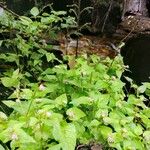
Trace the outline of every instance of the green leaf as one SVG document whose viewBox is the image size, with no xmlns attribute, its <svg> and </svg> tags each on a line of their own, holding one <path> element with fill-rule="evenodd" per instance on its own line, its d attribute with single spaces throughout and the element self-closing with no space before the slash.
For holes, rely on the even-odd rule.
<svg viewBox="0 0 150 150">
<path fill-rule="evenodd" d="M 15 138 L 18 138 L 18 133 L 17 135 L 16 130 L 20 129 L 24 124 L 25 123 L 14 120 L 10 120 L 7 125 L 9 127 L 7 128 L 0 133 L 0 141 L 1 139 L 4 143 L 11 140 Z M 16 136 L 14 136 L 15 133 Z"/>
<path fill-rule="evenodd" d="M 63 135 L 64 135 L 62 139 L 61 138 L 62 149 L 65 150 L 74 150 L 76 145 L 76 130 L 74 124 L 70 123 L 68 124 L 66 124 L 63 128 Z"/>
<path fill-rule="evenodd" d="M 32 127 L 36 126 L 37 122 L 38 124 L 38 119 L 34 117 L 30 117 L 29 124 L 30 127 Z"/>
<path fill-rule="evenodd" d="M 58 120 L 57 118 L 53 120 L 53 129 L 52 133 L 55 140 L 59 141 L 60 139 L 63 135 L 61 134 L 63 134 L 62 131 L 60 124 L 60 120 Z"/>
<path fill-rule="evenodd" d="M 15 54 L 9 54 L 9 55 L 5 57 L 5 61 L 10 62 L 16 62 L 17 65 L 19 65 L 19 56 Z M 4 55 L 3 54 L 3 56 L 4 56 Z"/>
<path fill-rule="evenodd" d="M 56 57 L 55 56 L 53 53 L 46 53 L 46 57 L 48 62 L 55 60 Z"/>
<path fill-rule="evenodd" d="M 110 134 L 112 133 L 112 129 L 110 127 L 104 126 L 100 126 L 99 129 L 100 127 L 100 131 L 104 139 L 107 139 Z"/>
<path fill-rule="evenodd" d="M 55 103 L 58 107 L 61 106 L 66 106 L 67 104 L 67 98 L 66 94 L 63 94 L 61 95 L 55 99 Z"/>
<path fill-rule="evenodd" d="M 31 99 L 33 95 L 33 92 L 29 89 L 22 89 L 22 91 L 20 95 L 22 99 Z"/>
<path fill-rule="evenodd" d="M 30 11 L 30 12 L 35 18 L 38 14 L 39 16 L 39 9 L 37 7 L 33 7 Z"/>
<path fill-rule="evenodd" d="M 16 69 L 13 73 L 12 79 L 13 78 L 18 78 L 19 76 L 19 69 Z"/>
<path fill-rule="evenodd" d="M 50 24 L 54 22 L 55 20 L 55 18 L 51 16 L 49 17 L 43 17 L 41 18 L 41 22 L 45 24 Z"/>
<path fill-rule="evenodd" d="M 82 104 L 88 105 L 91 104 L 92 100 L 90 97 L 83 96 L 72 100 L 73 101 L 69 102 L 75 106 L 78 106 Z"/>
<path fill-rule="evenodd" d="M 65 150 L 74 150 L 76 145 L 76 130 L 74 124 L 70 123 L 66 124 L 68 123 L 66 123 L 62 125 L 60 125 L 59 119 L 58 121 L 57 119 L 53 121 L 53 135 L 55 139 L 55 140 L 59 141 L 60 144 L 62 149 Z"/>
<path fill-rule="evenodd" d="M 150 109 L 148 108 L 143 110 L 144 115 L 146 115 L 149 119 L 150 117 Z"/>
<path fill-rule="evenodd" d="M 145 115 L 141 114 L 140 116 L 142 121 L 148 129 L 149 127 L 150 129 L 150 119 Z"/>
<path fill-rule="evenodd" d="M 5 150 L 5 149 L 0 143 L 0 150 Z"/>
<path fill-rule="evenodd" d="M 6 114 L 0 111 L 0 122 L 2 120 L 3 121 L 7 120 L 7 118 Z"/>
<path fill-rule="evenodd" d="M 91 127 L 96 127 L 100 125 L 100 122 L 97 120 L 95 119 L 91 121 L 89 125 Z"/>
<path fill-rule="evenodd" d="M 58 16 L 59 15 L 64 15 L 68 12 L 64 11 L 52 11 L 52 13 Z"/>
<path fill-rule="evenodd" d="M 143 134 L 144 139 L 148 142 L 149 142 L 150 145 L 150 131 L 145 131 Z"/>
<path fill-rule="evenodd" d="M 2 46 L 3 40 L 0 40 L 0 48 Z"/>
<path fill-rule="evenodd" d="M 18 79 L 14 78 L 5 77 L 1 78 L 2 84 L 6 87 L 16 87 L 19 83 Z"/>
<path fill-rule="evenodd" d="M 62 148 L 61 144 L 57 144 L 57 145 L 50 146 L 47 150 L 61 150 L 61 146 Z"/>
<path fill-rule="evenodd" d="M 7 100 L 2 102 L 4 103 L 4 104 L 11 108 L 12 107 L 14 106 L 16 102 L 15 102 L 11 100 Z"/>
<path fill-rule="evenodd" d="M 36 141 L 32 138 L 34 137 L 32 137 L 22 129 L 16 129 L 16 134 L 18 134 L 19 141 L 22 143 L 36 143 Z"/>
<path fill-rule="evenodd" d="M 143 130 L 141 126 L 139 125 L 138 125 L 134 127 L 133 130 L 135 134 L 139 136 L 140 135 L 143 133 Z"/>
<path fill-rule="evenodd" d="M 70 120 L 79 120 L 81 118 L 86 116 L 84 112 L 78 108 L 77 107 L 73 107 L 69 109 L 68 109 L 66 113 L 69 117 Z"/>
<path fill-rule="evenodd" d="M 145 149 L 143 143 L 139 140 L 133 140 L 135 139 L 130 140 L 126 139 L 128 140 L 124 140 L 123 143 L 123 149 L 131 149 L 144 150 Z"/>
<path fill-rule="evenodd" d="M 139 93 L 144 93 L 146 90 L 146 85 L 141 85 L 143 86 L 139 86 L 137 90 L 138 90 Z"/>
<path fill-rule="evenodd" d="M 29 26 L 32 22 L 33 21 L 29 18 L 25 16 L 20 16 L 21 23 L 24 25 L 25 25 Z"/>
</svg>

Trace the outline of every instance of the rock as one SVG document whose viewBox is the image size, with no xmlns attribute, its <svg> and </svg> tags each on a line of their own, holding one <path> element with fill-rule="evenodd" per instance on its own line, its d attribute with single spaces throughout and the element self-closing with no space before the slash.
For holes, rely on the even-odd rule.
<svg viewBox="0 0 150 150">
<path fill-rule="evenodd" d="M 130 15 L 130 16 L 125 17 L 123 21 L 121 22 L 119 26 L 120 26 L 121 29 L 129 32 L 136 33 L 146 32 L 150 31 L 150 18 L 137 15 L 137 16 Z"/>
<path fill-rule="evenodd" d="M 142 82 L 149 82 L 150 80 L 150 45 L 150 34 L 140 34 L 138 35 L 133 37 L 128 40 L 125 45 L 121 50 L 121 54 L 123 57 L 124 64 L 129 66 L 129 70 L 131 71 L 125 71 L 125 75 L 132 78 L 135 82 L 139 84 Z"/>
</svg>

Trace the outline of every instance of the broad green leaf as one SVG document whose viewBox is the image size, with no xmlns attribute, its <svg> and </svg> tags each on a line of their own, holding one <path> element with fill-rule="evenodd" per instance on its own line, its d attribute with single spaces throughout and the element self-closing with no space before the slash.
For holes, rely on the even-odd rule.
<svg viewBox="0 0 150 150">
<path fill-rule="evenodd" d="M 66 106 L 67 104 L 67 98 L 66 94 L 63 94 L 61 95 L 55 99 L 55 103 L 58 107 L 61 106 Z"/>
<path fill-rule="evenodd" d="M 85 126 L 81 126 L 81 122 L 83 121 L 80 122 L 74 122 L 74 123 L 76 130 L 77 134 L 76 132 L 77 136 L 78 137 L 80 137 L 83 138 L 81 137 L 85 138 L 85 129 L 86 131 Z"/>
<path fill-rule="evenodd" d="M 98 108 L 105 109 L 108 107 L 108 103 L 110 98 L 110 95 L 108 94 L 103 94 L 99 93 L 97 99 L 97 104 Z"/>
<path fill-rule="evenodd" d="M 32 127 L 36 126 L 37 122 L 38 124 L 38 119 L 34 117 L 30 117 L 29 124 L 30 127 Z"/>
<path fill-rule="evenodd" d="M 7 58 L 6 54 L 0 54 L 0 59 L 2 59 L 6 60 Z"/>
<path fill-rule="evenodd" d="M 121 122 L 120 121 L 125 118 L 124 114 L 121 114 L 123 113 L 118 111 L 114 111 L 109 113 L 109 117 L 111 120 L 111 124 L 113 127 L 115 131 L 119 131 L 121 128 Z"/>
<path fill-rule="evenodd" d="M 2 56 L 4 60 L 8 62 L 16 62 L 17 65 L 19 65 L 19 56 L 18 56 L 15 54 L 13 54 L 9 53 L 8 56 L 4 57 L 4 55 L 1 56 L 2 59 Z"/>
<path fill-rule="evenodd" d="M 50 24 L 54 22 L 55 20 L 55 18 L 51 16 L 49 17 L 43 17 L 41 18 L 41 22 L 45 24 Z"/>
<path fill-rule="evenodd" d="M 123 141 L 123 148 L 126 149 L 138 149 L 136 150 L 140 149 L 138 150 L 144 150 L 145 148 L 144 149 L 144 144 L 139 140 L 133 140 L 135 139 L 127 140 L 129 139 Z"/>
<path fill-rule="evenodd" d="M 114 80 L 116 81 L 112 81 L 112 85 L 111 88 L 112 92 L 121 92 L 124 85 L 124 83 L 119 80 Z"/>
<path fill-rule="evenodd" d="M 143 86 L 139 86 L 138 89 L 137 89 L 139 93 L 144 93 L 146 89 L 146 85 L 141 85 Z"/>
<path fill-rule="evenodd" d="M 2 79 L 1 77 L 2 84 L 6 87 L 15 87 L 19 84 L 19 80 L 16 78 L 3 77 Z"/>
<path fill-rule="evenodd" d="M 31 108 L 30 107 L 30 103 L 27 101 L 18 101 L 20 102 L 16 102 L 15 105 L 12 105 L 11 108 L 13 108 L 15 111 L 16 112 L 21 115 L 26 115 L 26 114 L 29 109 L 29 108 L 31 109 L 35 109 L 32 107 Z"/>
<path fill-rule="evenodd" d="M 79 120 L 81 118 L 85 117 L 86 115 L 83 111 L 76 107 L 71 107 L 73 108 L 68 109 L 66 113 L 68 116 L 70 120 Z"/>
<path fill-rule="evenodd" d="M 112 130 L 110 127 L 105 126 L 100 126 L 99 128 L 102 135 L 104 139 L 107 139 L 110 134 L 111 136 Z"/>
<path fill-rule="evenodd" d="M 12 125 L 1 133 L 0 135 L 0 139 L 1 139 L 5 142 L 11 140 L 25 144 L 34 143 L 36 143 L 34 139 L 22 129 L 21 130 L 22 123 L 20 124 L 21 123 L 13 125 Z"/>
<path fill-rule="evenodd" d="M 46 57 L 48 62 L 55 60 L 56 57 L 55 56 L 53 53 L 46 53 Z"/>
<path fill-rule="evenodd" d="M 20 142 L 25 144 L 26 143 L 36 143 L 36 141 L 32 138 L 34 137 L 32 137 L 22 129 L 20 128 L 21 129 L 17 129 L 15 130 L 17 135 L 18 135 L 19 140 Z"/>
<path fill-rule="evenodd" d="M 61 150 L 62 145 L 61 147 L 62 144 L 56 144 L 58 145 L 48 146 L 50 147 L 46 150 Z"/>
<path fill-rule="evenodd" d="M 100 122 L 97 120 L 95 119 L 91 121 L 89 125 L 91 127 L 96 127 L 100 125 Z"/>
<path fill-rule="evenodd" d="M 25 25 L 29 26 L 32 22 L 33 21 L 29 18 L 25 16 L 20 16 L 21 23 L 24 25 Z"/>
<path fill-rule="evenodd" d="M 5 149 L 0 143 L 0 150 L 5 150 Z"/>
<path fill-rule="evenodd" d="M 141 114 L 140 117 L 142 121 L 148 129 L 149 127 L 150 129 L 150 119 L 145 115 Z"/>
<path fill-rule="evenodd" d="M 0 111 L 0 122 L 2 120 L 3 121 L 7 120 L 8 116 L 7 118 L 6 114 Z"/>
<path fill-rule="evenodd" d="M 150 131 L 145 131 L 143 134 L 144 139 L 150 144 Z"/>
<path fill-rule="evenodd" d="M 18 139 L 18 133 L 17 135 L 16 130 L 19 130 L 24 124 L 24 123 L 20 121 L 21 122 L 14 120 L 10 120 L 7 125 L 9 127 L 7 128 L 0 133 L 0 140 L 1 140 L 5 143 L 6 142 L 14 139 Z"/>
<path fill-rule="evenodd" d="M 12 107 L 17 103 L 11 100 L 6 100 L 2 102 L 4 103 L 4 104 L 11 108 Z"/>
<path fill-rule="evenodd" d="M 62 149 L 65 150 L 74 150 L 76 145 L 76 131 L 75 126 L 71 123 L 67 124 L 63 127 L 63 138 L 61 139 Z"/>
<path fill-rule="evenodd" d="M 38 14 L 39 16 L 39 9 L 37 7 L 33 7 L 30 11 L 30 12 L 35 18 Z"/>
<path fill-rule="evenodd" d="M 134 95 L 129 95 L 128 102 L 128 104 L 133 104 L 131 105 L 127 105 L 129 106 L 125 109 L 133 109 L 131 106 L 134 104 L 135 105 L 143 107 L 141 108 L 146 108 L 145 104 L 143 102 L 143 98 L 145 97 L 138 98 Z M 132 113 L 132 110 L 129 111 Z"/>
<path fill-rule="evenodd" d="M 53 123 L 53 135 L 55 139 L 56 140 L 60 142 L 58 143 L 60 143 L 63 150 L 73 150 L 75 149 L 76 141 L 76 130 L 74 125 L 70 123 L 68 124 L 65 123 L 64 125 L 60 125 L 60 122 L 57 120 L 56 119 Z"/>
<path fill-rule="evenodd" d="M 150 117 L 150 109 L 148 108 L 147 108 L 143 110 L 144 115 L 146 115 L 149 119 Z"/>
<path fill-rule="evenodd" d="M 107 117 L 108 115 L 108 109 L 104 109 L 103 107 L 103 109 L 101 108 L 97 110 L 95 114 L 95 117 L 99 119 L 100 118 Z"/>
<path fill-rule="evenodd" d="M 29 89 L 22 89 L 22 92 L 20 94 L 21 98 L 24 99 L 31 99 L 33 95 L 33 92 Z"/>
<path fill-rule="evenodd" d="M 16 69 L 13 73 L 12 79 L 13 78 L 18 78 L 19 76 L 19 69 Z"/>
<path fill-rule="evenodd" d="M 82 104 L 88 105 L 91 104 L 92 100 L 90 97 L 82 96 L 84 97 L 80 97 L 72 100 L 70 103 L 74 105 L 74 106 L 78 106 Z"/>
<path fill-rule="evenodd" d="M 56 141 L 60 141 L 60 140 L 63 136 L 62 130 L 60 125 L 60 121 L 58 119 L 54 119 L 56 120 L 53 120 L 53 129 L 52 133 L 54 138 Z"/>
<path fill-rule="evenodd" d="M 136 125 L 133 129 L 134 133 L 138 136 L 139 136 L 143 133 L 143 129 L 140 125 Z"/>
</svg>

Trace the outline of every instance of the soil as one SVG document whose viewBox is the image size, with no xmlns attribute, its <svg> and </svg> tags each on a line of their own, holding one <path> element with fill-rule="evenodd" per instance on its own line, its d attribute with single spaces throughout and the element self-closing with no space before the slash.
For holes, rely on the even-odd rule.
<svg viewBox="0 0 150 150">
<path fill-rule="evenodd" d="M 95 54 L 102 57 L 106 57 L 109 56 L 110 58 L 114 58 L 117 54 L 116 50 L 114 48 L 119 42 L 119 41 L 113 38 L 102 37 L 98 36 L 82 36 L 78 41 L 78 48 L 77 45 L 77 40 L 75 39 L 65 39 L 63 36 L 60 40 L 59 38 L 61 44 L 60 47 L 60 51 L 61 49 L 64 54 L 73 55 L 77 54 L 76 53 L 76 49 L 78 55 L 82 55 L 86 54 L 88 55 Z"/>
</svg>

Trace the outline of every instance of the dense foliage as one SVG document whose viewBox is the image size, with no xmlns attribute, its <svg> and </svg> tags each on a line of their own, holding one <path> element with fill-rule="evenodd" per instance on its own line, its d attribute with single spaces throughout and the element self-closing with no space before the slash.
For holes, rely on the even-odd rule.
<svg viewBox="0 0 150 150">
<path fill-rule="evenodd" d="M 0 138 L 1 142 L 0 149 L 9 149 L 9 143 L 12 150 L 16 149 L 23 150 L 40 150 L 44 149 L 51 150 L 74 150 L 77 144 L 86 144 L 93 142 L 102 144 L 104 149 L 115 148 L 118 150 L 146 150 L 150 149 L 150 109 L 144 103 L 145 98 L 139 93 L 149 92 L 150 86 L 148 82 L 139 87 L 133 84 L 132 85 L 136 92 L 134 95 L 128 95 L 128 99 L 124 101 L 125 95 L 123 89 L 124 84 L 120 79 L 121 75 L 125 68 L 123 64 L 120 54 L 113 60 L 108 58 L 104 59 L 97 56 L 82 56 L 77 59 L 74 67 L 69 69 L 67 64 L 63 64 L 63 60 L 60 60 L 51 52 L 52 46 L 43 40 L 45 34 L 50 37 L 56 33 L 58 28 L 56 28 L 57 23 L 63 27 L 68 28 L 68 26 L 75 25 L 73 18 L 61 16 L 66 12 L 52 12 L 52 14 L 45 14 L 42 16 L 38 16 L 39 12 L 37 8 L 32 8 L 31 13 L 33 16 L 32 20 L 24 16 L 17 18 L 12 17 L 10 14 L 5 13 L 0 17 L 1 33 L 5 37 L 0 42 L 2 47 L 4 47 L 7 51 L 2 52 L 0 56 L 0 60 L 6 64 L 13 64 L 11 69 L 6 66 L 0 74 L 1 78 L 1 83 L 9 92 L 7 99 L 0 99 L 4 104 L 13 109 L 12 113 L 8 116 L 4 108 L 0 113 Z M 43 56 L 46 60 L 46 63 L 43 63 Z M 10 33 L 9 38 L 4 35 Z M 71 59 L 69 55 L 67 60 Z M 57 60 L 57 64 L 53 63 Z M 133 81 L 128 79 L 131 83 Z"/>
</svg>

